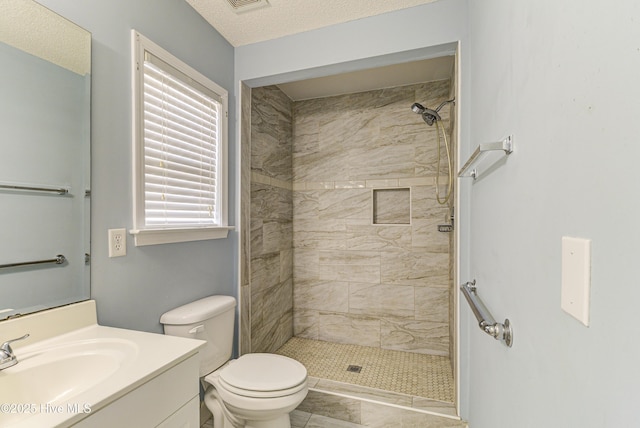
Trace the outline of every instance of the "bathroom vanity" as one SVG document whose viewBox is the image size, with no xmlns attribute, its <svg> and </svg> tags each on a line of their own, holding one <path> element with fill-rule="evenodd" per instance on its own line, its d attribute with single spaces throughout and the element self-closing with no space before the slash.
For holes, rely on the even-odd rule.
<svg viewBox="0 0 640 428">
<path fill-rule="evenodd" d="M 0 426 L 23 427 L 87 427 L 96 428 L 120 426 L 151 427 L 199 427 L 199 350 L 206 342 L 195 340 L 97 325 L 95 302 L 91 300 L 0 322 L 0 342 L 30 334 L 28 338 L 11 344 L 19 363 L 0 371 Z"/>
</svg>

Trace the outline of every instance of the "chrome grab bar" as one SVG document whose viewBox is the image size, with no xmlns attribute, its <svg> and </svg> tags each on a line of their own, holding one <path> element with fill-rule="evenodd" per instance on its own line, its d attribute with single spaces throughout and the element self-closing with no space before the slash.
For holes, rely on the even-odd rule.
<svg viewBox="0 0 640 428">
<path fill-rule="evenodd" d="M 69 193 L 68 189 L 64 188 L 50 188 L 44 187 L 26 186 L 16 185 L 0 184 L 0 189 L 15 190 L 33 191 L 40 192 L 48 192 L 55 193 L 61 195 L 65 195 Z"/>
<path fill-rule="evenodd" d="M 52 259 L 32 261 L 25 262 L 21 262 L 5 264 L 0 265 L 0 269 L 31 265 L 44 264 L 54 263 L 59 265 L 65 263 L 66 259 L 65 255 L 57 255 L 56 258 Z"/>
<path fill-rule="evenodd" d="M 513 342 L 513 332 L 509 320 L 506 318 L 504 323 L 497 323 L 476 292 L 476 281 L 474 280 L 461 285 L 460 288 L 476 318 L 478 321 L 480 329 L 496 339 L 504 342 L 510 348 Z"/>
</svg>

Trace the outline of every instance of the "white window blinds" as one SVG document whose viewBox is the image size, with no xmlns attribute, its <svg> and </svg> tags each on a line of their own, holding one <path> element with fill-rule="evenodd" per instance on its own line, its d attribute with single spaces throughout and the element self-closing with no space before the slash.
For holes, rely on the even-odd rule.
<svg viewBox="0 0 640 428">
<path fill-rule="evenodd" d="M 222 105 L 219 95 L 201 85 L 171 66 L 148 52 L 144 54 L 144 97 L 143 112 L 144 128 L 144 196 L 145 228 L 165 228 L 214 226 L 220 224 L 218 187 Z"/>
</svg>

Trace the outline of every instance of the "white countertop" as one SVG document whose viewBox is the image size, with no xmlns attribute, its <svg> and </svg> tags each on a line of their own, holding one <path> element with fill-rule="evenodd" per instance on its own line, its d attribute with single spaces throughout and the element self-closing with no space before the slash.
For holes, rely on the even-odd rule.
<svg viewBox="0 0 640 428">
<path fill-rule="evenodd" d="M 170 368 L 196 354 L 205 343 L 204 341 L 102 326 L 96 324 L 88 325 L 70 330 L 65 333 L 46 337 L 40 336 L 41 340 L 33 341 L 25 346 L 14 346 L 14 350 L 19 362 L 16 366 L 0 371 L 0 388 L 2 388 L 2 376 L 11 376 L 11 370 L 20 367 L 21 357 L 25 362 L 23 367 L 27 367 L 29 359 L 45 352 L 54 352 L 57 347 L 73 344 L 78 344 L 90 350 L 92 345 L 108 343 L 122 344 L 125 356 L 116 370 L 98 383 L 75 396 L 71 396 L 63 401 L 53 403 L 64 411 L 59 412 L 48 408 L 45 403 L 15 403 L 19 404 L 32 404 L 36 413 L 11 425 L 17 427 L 39 427 L 68 426 L 87 417 Z M 67 411 L 69 405 L 78 404 L 80 409 L 90 409 L 89 413 L 75 413 Z M 24 331 L 18 325 L 18 329 L 38 338 L 38 332 L 32 330 L 39 325 L 31 320 L 30 331 Z M 5 406 L 0 413 L 0 426 L 5 426 L 2 419 L 10 416 Z M 0 341 L 10 339 L 0 325 Z M 47 388 L 45 384 L 37 384 L 33 388 Z"/>
</svg>

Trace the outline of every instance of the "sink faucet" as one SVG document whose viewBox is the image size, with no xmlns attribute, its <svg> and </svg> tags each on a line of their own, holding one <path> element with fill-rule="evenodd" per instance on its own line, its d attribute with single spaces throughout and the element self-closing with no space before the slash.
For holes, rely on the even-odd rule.
<svg viewBox="0 0 640 428">
<path fill-rule="evenodd" d="M 8 368 L 18 363 L 17 357 L 13 353 L 13 351 L 10 345 L 13 342 L 26 339 L 31 335 L 27 334 L 21 337 L 10 340 L 3 343 L 0 347 L 0 370 Z"/>
</svg>

